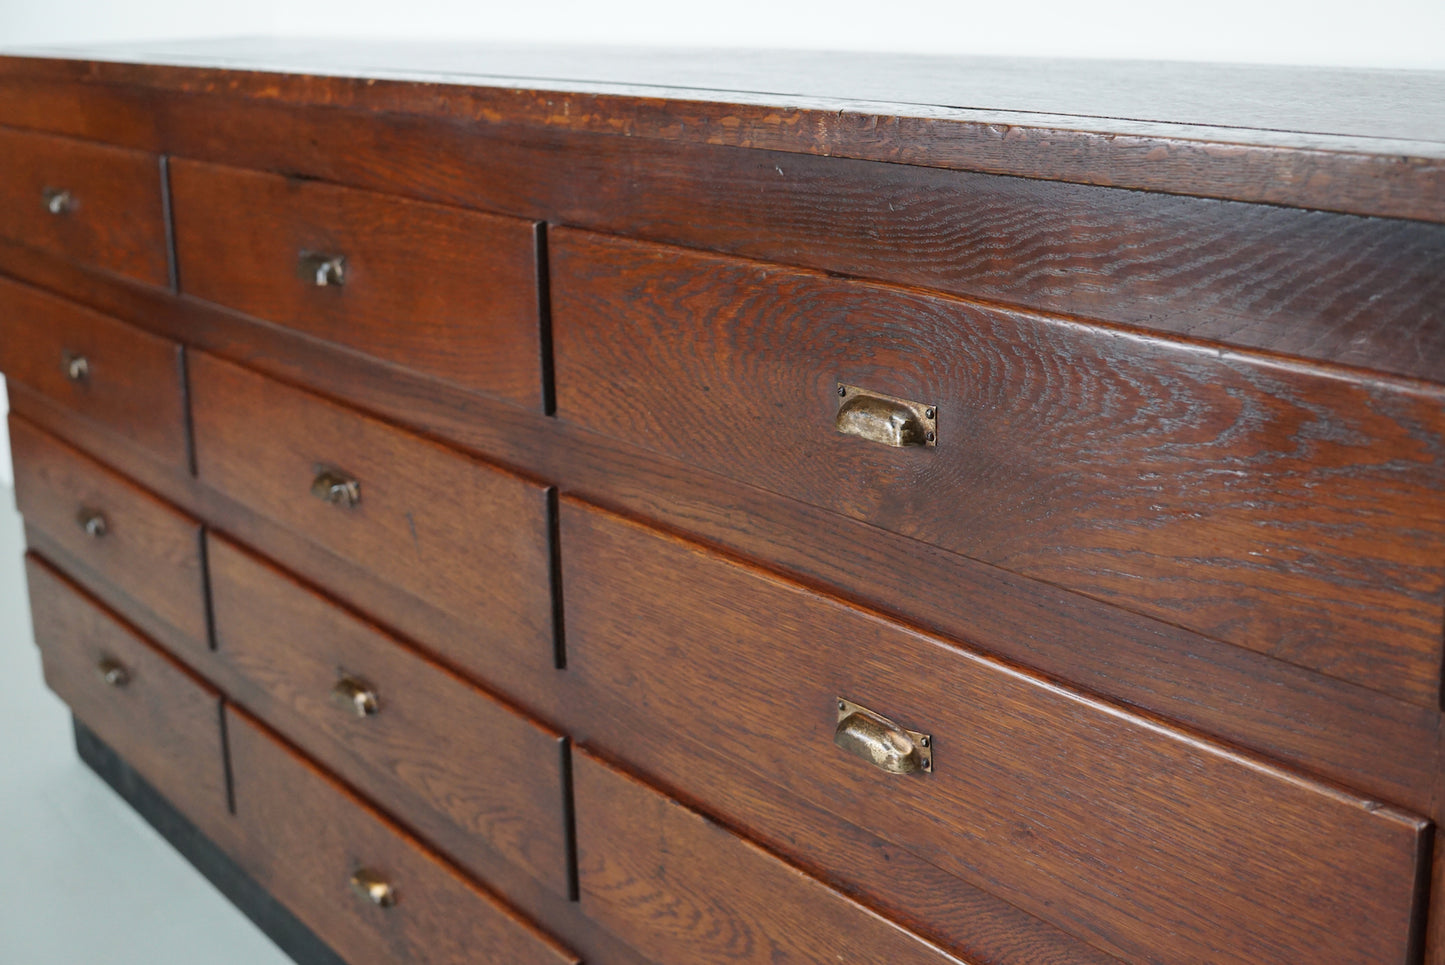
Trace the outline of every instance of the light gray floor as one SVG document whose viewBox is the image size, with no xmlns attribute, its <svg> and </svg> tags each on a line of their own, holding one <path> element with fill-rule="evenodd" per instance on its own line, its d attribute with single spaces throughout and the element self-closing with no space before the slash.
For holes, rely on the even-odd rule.
<svg viewBox="0 0 1445 965">
<path fill-rule="evenodd" d="M 39 658 L 31 635 L 22 568 L 23 539 L 10 488 L 0 487 L 0 965 L 284 965 L 290 961 L 95 775 L 77 760 L 68 710 L 43 686 Z"/>
</svg>

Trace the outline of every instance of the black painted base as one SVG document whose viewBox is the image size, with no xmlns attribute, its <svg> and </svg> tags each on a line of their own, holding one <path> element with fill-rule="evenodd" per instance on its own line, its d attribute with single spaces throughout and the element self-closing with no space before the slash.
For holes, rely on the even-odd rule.
<svg viewBox="0 0 1445 965">
<path fill-rule="evenodd" d="M 179 812 L 91 730 L 76 718 L 74 724 L 77 749 L 81 759 L 105 781 L 285 953 L 300 965 L 345 965 L 344 961 L 248 875 L 227 855 Z"/>
</svg>

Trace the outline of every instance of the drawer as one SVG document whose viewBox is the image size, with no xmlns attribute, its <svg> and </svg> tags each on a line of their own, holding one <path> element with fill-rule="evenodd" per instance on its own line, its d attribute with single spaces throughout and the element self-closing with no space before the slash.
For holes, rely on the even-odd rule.
<svg viewBox="0 0 1445 965">
<path fill-rule="evenodd" d="M 219 694 L 99 606 L 60 573 L 32 554 L 25 559 L 35 638 L 41 652 L 46 683 L 83 722 L 194 822 L 208 831 L 229 820 Z"/>
<path fill-rule="evenodd" d="M 166 462 L 188 471 L 190 462 L 182 346 L 26 285 L 0 279 L 0 371 L 12 382 L 26 386 Z"/>
<path fill-rule="evenodd" d="M 1216 965 L 1408 963 L 1428 822 L 1058 686 L 638 524 L 564 500 L 561 518 L 569 676 L 589 705 L 587 741 L 696 800 L 726 802 L 730 785 L 742 779 L 778 788 L 849 821 L 1129 962 L 1207 962 Z"/>
<path fill-rule="evenodd" d="M 231 696 L 353 787 L 359 788 L 390 813 L 405 815 L 409 825 L 483 881 L 495 878 L 501 860 L 521 867 L 564 896 L 570 882 L 564 782 L 566 746 L 562 736 L 535 724 L 449 672 L 407 650 L 381 630 L 324 599 L 228 541 L 211 534 L 207 547 L 219 660 L 230 670 Z"/>
<path fill-rule="evenodd" d="M 493 962 L 521 965 L 559 965 L 579 960 L 491 895 L 481 890 L 369 807 L 260 728 L 254 720 L 228 706 L 227 727 L 233 775 L 236 814 L 246 836 L 241 863 L 254 878 L 351 965 L 403 962 L 430 965 Z"/>
<path fill-rule="evenodd" d="M 171 175 L 180 284 L 184 292 L 343 346 L 396 365 L 540 411 L 543 389 L 537 231 L 533 223 L 353 189 L 191 161 L 174 160 Z M 340 275 L 323 265 L 340 258 Z"/>
<path fill-rule="evenodd" d="M 126 276 L 154 286 L 168 286 L 170 280 L 161 163 L 157 155 L 61 137 L 0 128 L 0 236 L 83 265 Z"/>
<path fill-rule="evenodd" d="M 448 642 L 444 656 L 459 666 L 510 686 L 555 668 L 547 489 L 311 394 L 291 388 L 211 356 L 195 353 L 192 358 L 192 398 L 198 474 L 205 483 L 355 566 L 476 629 L 465 640 Z M 320 585 L 335 589 L 322 575 L 311 577 Z"/>
<path fill-rule="evenodd" d="M 582 911 L 660 965 L 731 963 L 765 965 L 836 965 L 840 963 L 904 965 L 941 965 L 962 961 L 669 798 L 582 752 L 576 756 L 576 791 Z"/>
<path fill-rule="evenodd" d="M 184 657 L 210 651 L 200 523 L 116 474 L 76 449 L 19 418 L 10 419 L 17 505 L 25 520 L 32 545 L 69 570 L 89 590 L 147 633 Z"/>
<path fill-rule="evenodd" d="M 562 229 L 549 242 L 559 418 L 1008 570 L 1104 599 L 1249 649 L 1432 707 L 1438 702 L 1445 570 L 1445 411 L 1440 390 L 1123 331 L 797 270 Z M 900 400 L 934 409 L 935 429 Z M 880 443 L 897 419 L 902 448 Z"/>
</svg>

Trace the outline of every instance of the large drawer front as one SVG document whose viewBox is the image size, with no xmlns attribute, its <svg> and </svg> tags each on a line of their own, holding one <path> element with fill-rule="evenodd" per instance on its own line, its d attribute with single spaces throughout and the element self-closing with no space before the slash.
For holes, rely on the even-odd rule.
<svg viewBox="0 0 1445 965">
<path fill-rule="evenodd" d="M 30 388 L 174 466 L 189 470 L 189 449 L 182 350 L 180 345 L 31 287 L 0 279 L 0 371 L 10 380 Z"/>
<path fill-rule="evenodd" d="M 208 652 L 210 644 L 206 604 L 201 523 L 100 465 L 85 454 L 23 420 L 12 417 L 10 424 L 15 470 L 16 500 L 34 545 L 53 555 L 97 596 L 156 639 L 188 658 Z"/>
<path fill-rule="evenodd" d="M 1445 571 L 1445 408 L 1438 392 L 889 287 L 570 230 L 557 230 L 550 243 L 558 415 L 565 420 L 996 565 L 1108 600 L 1244 647 L 1431 706 L 1438 701 Z M 935 445 L 928 445 L 920 417 L 916 446 L 896 448 L 836 431 L 840 408 L 855 426 L 883 428 L 899 410 L 890 402 L 859 408 L 857 388 L 935 408 Z"/>
<path fill-rule="evenodd" d="M 458 677 L 404 649 L 394 638 L 338 607 L 228 541 L 213 535 L 207 541 L 218 659 L 229 670 L 233 697 L 301 748 L 392 813 L 404 815 L 409 824 L 483 880 L 491 879 L 500 860 L 519 865 L 560 894 L 567 894 L 570 877 L 564 790 L 565 742 L 561 736 L 529 721 Z"/>
<path fill-rule="evenodd" d="M 733 770 L 775 784 L 1131 962 L 1208 962 L 1217 965 L 1407 963 L 1427 821 L 1326 786 L 1020 672 L 672 537 L 567 500 L 561 517 L 569 665 L 594 709 L 587 740 L 699 800 L 725 802 Z M 839 709 L 840 698 L 931 738 L 923 751 L 933 772 L 890 773 L 834 745 L 839 731 L 857 733 Z M 695 742 L 729 763 L 723 771 L 688 751 Z"/>
<path fill-rule="evenodd" d="M 218 693 L 108 614 L 50 566 L 31 554 L 26 560 L 31 610 L 36 640 L 42 655 L 46 682 L 70 707 L 75 715 L 198 825 L 213 829 L 229 819 L 221 730 L 221 701 Z"/>
<path fill-rule="evenodd" d="M 536 234 L 533 223 L 329 185 L 179 159 L 171 167 L 179 278 L 184 292 L 426 374 L 538 410 L 542 407 L 543 391 Z M 324 265 L 340 257 L 339 270 Z"/>
<path fill-rule="evenodd" d="M 883 965 L 961 965 L 961 960 L 892 923 L 660 793 L 583 753 L 576 760 L 580 886 L 583 911 L 660 965 L 744 965 Z"/>
<path fill-rule="evenodd" d="M 198 352 L 192 358 L 192 398 L 198 473 L 203 482 L 347 561 L 476 629 L 472 637 L 450 644 L 444 656 L 459 665 L 507 686 L 534 682 L 535 674 L 554 669 L 547 489 L 330 402 Z M 319 499 L 315 488 L 322 477 L 355 481 L 354 505 L 342 495 Z M 304 574 L 331 588 L 325 575 Z"/>
<path fill-rule="evenodd" d="M 60 137 L 0 128 L 0 233 L 8 239 L 84 265 L 124 275 L 155 286 L 170 284 L 161 167 L 157 155 Z"/>
<path fill-rule="evenodd" d="M 227 726 L 233 775 L 236 816 L 245 835 L 242 861 L 249 873 L 351 965 L 389 965 L 400 962 L 434 965 L 492 962 L 520 965 L 559 965 L 578 961 L 492 896 L 484 892 L 261 729 L 252 719 L 227 707 Z"/>
</svg>

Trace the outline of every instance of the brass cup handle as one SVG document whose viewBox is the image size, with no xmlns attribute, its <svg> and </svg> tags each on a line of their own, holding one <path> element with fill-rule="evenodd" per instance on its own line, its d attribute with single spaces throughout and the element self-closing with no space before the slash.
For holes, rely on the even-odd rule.
<svg viewBox="0 0 1445 965">
<path fill-rule="evenodd" d="M 390 908 L 396 904 L 397 899 L 395 890 L 391 884 L 373 870 L 361 867 L 350 877 L 350 886 L 358 896 L 381 908 Z"/>
<path fill-rule="evenodd" d="M 884 716 L 840 697 L 837 702 L 838 718 L 834 736 L 835 745 L 888 773 L 897 774 L 931 773 L 933 769 L 932 739 L 930 735 L 905 729 Z"/>
<path fill-rule="evenodd" d="M 380 710 L 378 694 L 365 682 L 349 675 L 343 675 L 332 688 L 331 693 L 332 700 L 339 706 L 353 712 L 357 717 L 364 718 L 376 715 Z"/>
<path fill-rule="evenodd" d="M 130 673 L 125 666 L 113 658 L 105 657 L 100 660 L 97 665 L 97 670 L 105 684 L 111 687 L 118 688 L 125 687 L 130 681 Z"/>
<path fill-rule="evenodd" d="M 66 215 L 75 209 L 75 200 L 70 191 L 64 189 L 46 188 L 42 190 L 42 198 L 45 208 L 53 215 Z"/>
<path fill-rule="evenodd" d="M 346 274 L 346 260 L 344 256 L 307 251 L 299 252 L 297 270 L 298 276 L 312 283 L 317 287 L 340 287 L 345 284 Z"/>
<path fill-rule="evenodd" d="M 937 443 L 937 410 L 935 406 L 894 397 L 853 386 L 840 383 L 836 387 L 840 402 L 835 418 L 835 429 L 839 432 L 893 447 L 935 447 Z"/>
<path fill-rule="evenodd" d="M 345 508 L 351 508 L 357 505 L 360 499 L 360 482 L 346 473 L 330 469 L 323 469 L 314 478 L 311 488 L 312 494 L 325 502 Z"/>
<path fill-rule="evenodd" d="M 85 355 L 67 351 L 62 354 L 62 367 L 68 379 L 73 382 L 80 383 L 87 381 L 90 374 L 90 367 L 88 359 Z"/>
<path fill-rule="evenodd" d="M 105 536 L 109 531 L 109 524 L 106 516 L 100 511 L 84 507 L 79 510 L 77 517 L 77 522 L 87 536 L 93 539 L 99 539 Z"/>
</svg>

